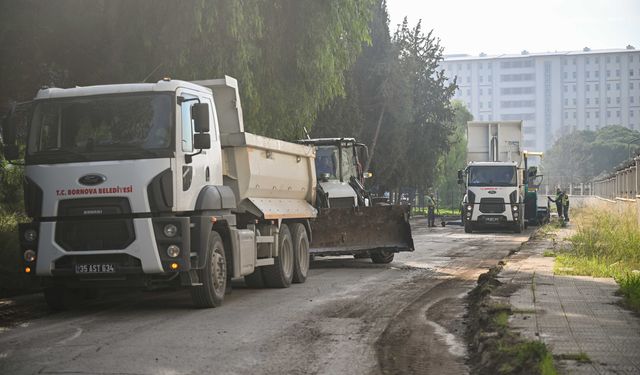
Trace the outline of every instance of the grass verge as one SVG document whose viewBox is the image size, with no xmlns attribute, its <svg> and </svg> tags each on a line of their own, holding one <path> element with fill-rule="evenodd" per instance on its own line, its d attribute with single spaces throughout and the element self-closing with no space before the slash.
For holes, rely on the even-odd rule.
<svg viewBox="0 0 640 375">
<path fill-rule="evenodd" d="M 622 208 L 618 207 L 614 209 L 603 204 L 596 207 L 589 207 L 574 211 L 574 217 L 572 221 L 577 228 L 576 234 L 569 239 L 571 247 L 556 253 L 555 272 L 559 274 L 574 275 L 584 275 L 596 277 L 613 277 L 618 284 L 628 306 L 636 312 L 640 312 L 640 228 L 638 224 L 635 207 Z"/>
<path fill-rule="evenodd" d="M 518 312 L 512 310 L 510 305 L 496 302 L 492 300 L 491 295 L 503 295 L 507 285 L 503 285 L 496 279 L 502 267 L 498 265 L 479 277 L 477 287 L 469 294 L 469 315 L 470 321 L 467 337 L 470 343 L 472 373 L 485 374 L 530 374 L 553 375 L 557 374 L 552 353 L 543 342 L 525 340 L 518 334 L 509 329 L 508 321 L 510 315 Z"/>
</svg>

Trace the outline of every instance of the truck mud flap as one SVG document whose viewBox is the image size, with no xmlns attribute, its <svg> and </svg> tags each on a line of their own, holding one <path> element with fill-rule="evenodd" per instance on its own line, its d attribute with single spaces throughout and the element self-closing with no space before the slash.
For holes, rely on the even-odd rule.
<svg viewBox="0 0 640 375">
<path fill-rule="evenodd" d="M 410 205 L 386 205 L 382 206 L 350 208 L 320 208 L 316 219 L 311 222 L 312 234 L 312 241 L 310 245 L 310 253 L 318 255 L 346 255 L 364 253 L 374 250 L 384 250 L 396 252 L 403 251 L 413 251 L 414 247 L 409 220 Z"/>
</svg>

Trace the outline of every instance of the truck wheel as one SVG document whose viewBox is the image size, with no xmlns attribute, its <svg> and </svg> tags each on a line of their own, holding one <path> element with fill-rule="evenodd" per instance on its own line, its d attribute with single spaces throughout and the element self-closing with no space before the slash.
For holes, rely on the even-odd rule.
<svg viewBox="0 0 640 375">
<path fill-rule="evenodd" d="M 472 233 L 473 231 L 472 225 L 469 221 L 465 221 L 464 224 L 464 229 L 465 233 Z"/>
<path fill-rule="evenodd" d="M 279 239 L 278 243 L 279 251 L 279 256 L 275 257 L 273 265 L 263 267 L 262 272 L 266 286 L 273 288 L 286 288 L 290 286 L 292 280 L 294 267 L 294 249 L 291 236 L 291 232 L 286 224 L 282 224 L 279 233 Z"/>
<path fill-rule="evenodd" d="M 395 255 L 392 251 L 381 250 L 371 253 L 371 259 L 373 263 L 380 264 L 387 264 L 393 261 Z"/>
<path fill-rule="evenodd" d="M 292 283 L 304 283 L 306 280 L 310 261 L 308 236 L 304 225 L 297 223 L 291 224 L 291 233 L 294 252 L 294 267 L 292 279 Z"/>
<path fill-rule="evenodd" d="M 206 251 L 206 256 L 205 267 L 197 271 L 200 281 L 203 285 L 191 288 L 192 301 L 197 307 L 204 308 L 218 307 L 222 304 L 225 294 L 227 279 L 227 271 L 225 255 L 222 239 L 218 233 L 214 231 L 210 234 L 208 247 Z"/>
<path fill-rule="evenodd" d="M 513 233 L 522 233 L 523 229 L 523 225 L 520 223 L 515 223 L 513 231 L 515 232 Z"/>
<path fill-rule="evenodd" d="M 244 278 L 245 283 L 249 288 L 258 289 L 263 288 L 266 286 L 264 281 L 262 272 L 262 268 L 255 268 L 254 272 L 248 275 L 245 275 Z"/>
</svg>

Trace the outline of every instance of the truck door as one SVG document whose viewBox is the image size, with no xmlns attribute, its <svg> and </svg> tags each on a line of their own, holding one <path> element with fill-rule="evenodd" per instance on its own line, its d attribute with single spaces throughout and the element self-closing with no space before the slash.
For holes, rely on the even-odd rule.
<svg viewBox="0 0 640 375">
<path fill-rule="evenodd" d="M 184 211 L 193 210 L 199 193 L 205 185 L 222 185 L 221 178 L 222 174 L 220 140 L 219 141 L 217 118 L 211 96 L 185 89 L 178 90 L 178 96 L 184 98 L 178 105 L 177 116 L 177 129 L 176 176 L 176 206 L 178 211 Z M 209 104 L 209 113 L 211 148 L 200 152 L 194 148 L 194 125 L 191 112 L 192 105 L 200 102 Z M 191 161 L 188 163 L 188 155 L 191 155 Z"/>
</svg>

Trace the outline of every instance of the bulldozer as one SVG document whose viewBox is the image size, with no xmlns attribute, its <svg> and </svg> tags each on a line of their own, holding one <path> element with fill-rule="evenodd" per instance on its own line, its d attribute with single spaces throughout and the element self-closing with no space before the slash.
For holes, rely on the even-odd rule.
<svg viewBox="0 0 640 375">
<path fill-rule="evenodd" d="M 368 158 L 368 150 L 366 145 L 358 142 L 353 138 L 317 138 L 297 141 L 302 144 L 314 146 L 316 150 L 316 160 L 317 193 L 316 206 L 319 215 L 310 223 L 314 234 L 310 246 L 310 253 L 315 256 L 352 255 L 357 258 L 369 258 L 375 263 L 385 264 L 393 261 L 395 253 L 402 251 L 413 251 L 414 247 L 409 220 L 410 212 L 410 205 L 396 205 L 385 203 L 375 203 L 370 193 L 365 187 L 365 179 L 372 177 L 371 172 L 365 172 L 362 166 Z"/>
</svg>

